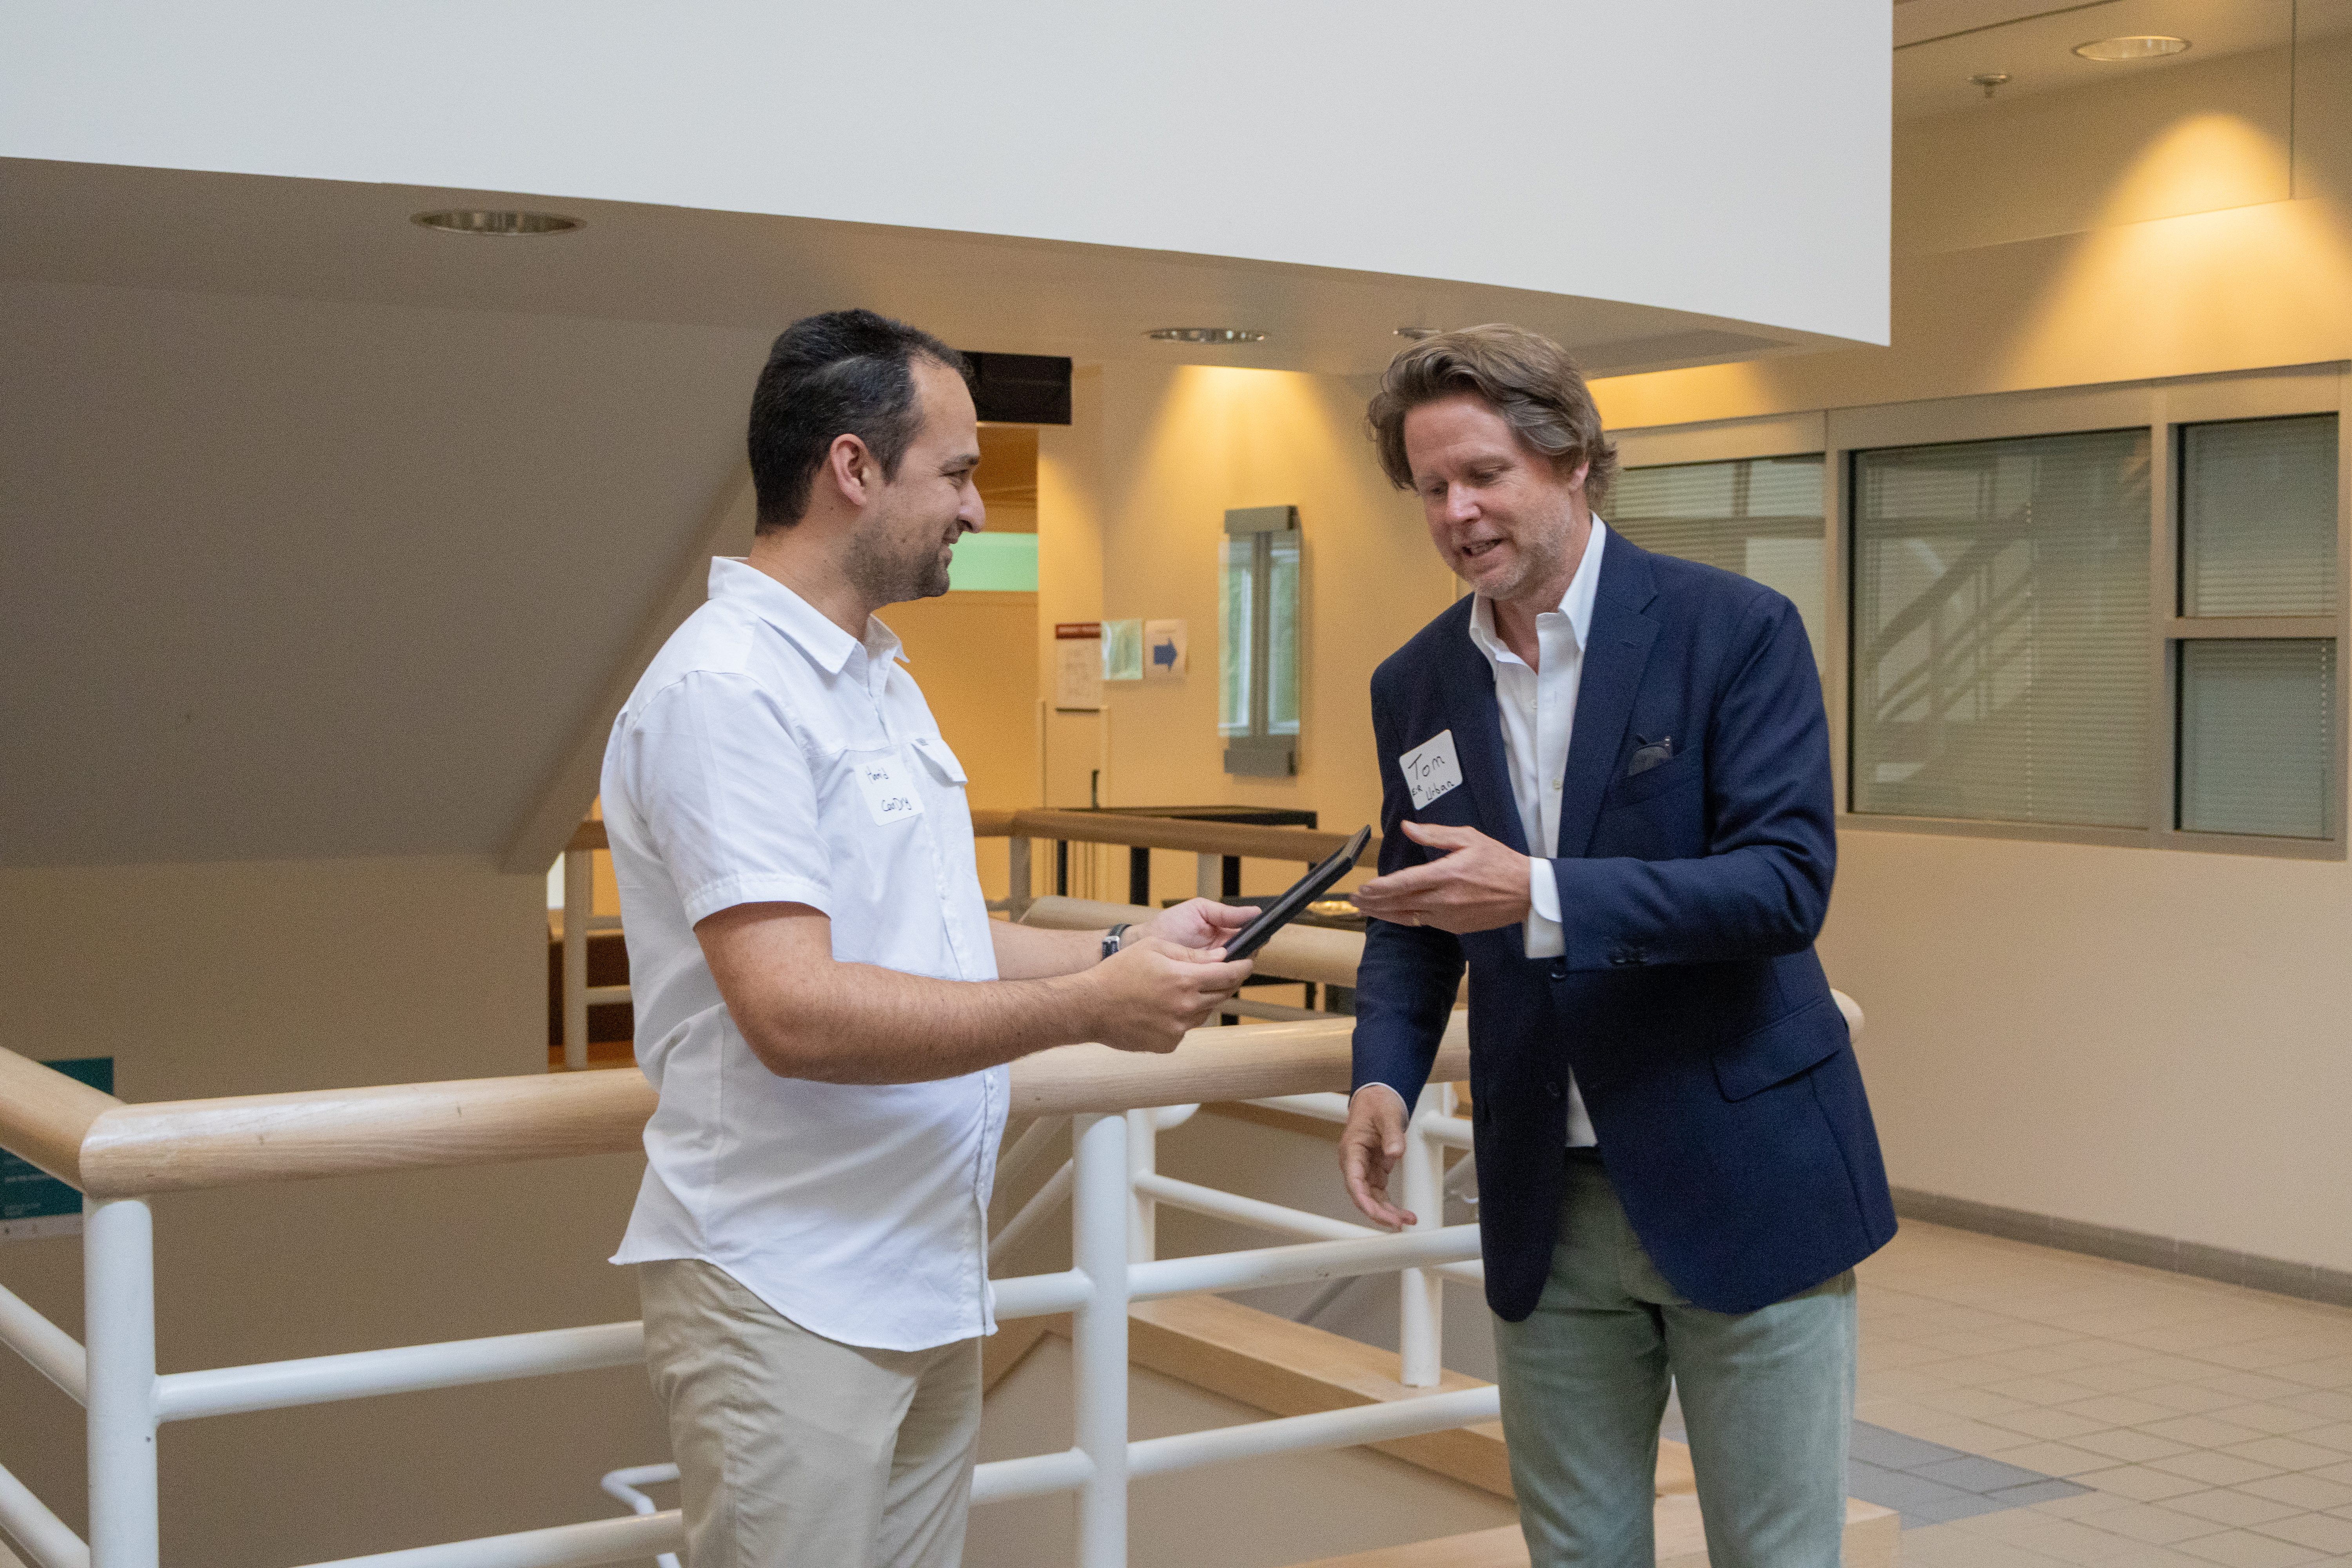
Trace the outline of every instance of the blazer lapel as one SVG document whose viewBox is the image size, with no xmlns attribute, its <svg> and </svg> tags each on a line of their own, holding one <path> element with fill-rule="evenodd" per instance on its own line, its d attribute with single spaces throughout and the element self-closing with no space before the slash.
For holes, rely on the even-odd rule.
<svg viewBox="0 0 2352 1568">
<path fill-rule="evenodd" d="M 1574 720 L 1564 775 L 1557 856 L 1582 858 L 1591 843 L 1602 795 L 1612 782 L 1642 676 L 1659 627 L 1642 612 L 1655 594 L 1646 553 L 1612 531 L 1604 542 L 1592 621 L 1584 652 Z"/>
</svg>

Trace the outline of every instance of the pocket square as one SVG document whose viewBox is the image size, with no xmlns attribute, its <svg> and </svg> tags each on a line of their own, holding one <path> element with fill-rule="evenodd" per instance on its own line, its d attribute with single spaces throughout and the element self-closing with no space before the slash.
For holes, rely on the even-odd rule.
<svg viewBox="0 0 2352 1568">
<path fill-rule="evenodd" d="M 1664 763 L 1671 759 L 1675 753 L 1671 736 L 1665 736 L 1654 742 L 1643 742 L 1633 752 L 1626 770 L 1626 777 L 1634 776 Z"/>
</svg>

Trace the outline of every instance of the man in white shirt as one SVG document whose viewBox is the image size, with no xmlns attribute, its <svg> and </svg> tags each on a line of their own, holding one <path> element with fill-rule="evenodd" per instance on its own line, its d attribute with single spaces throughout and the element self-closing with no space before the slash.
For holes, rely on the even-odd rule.
<svg viewBox="0 0 2352 1568">
<path fill-rule="evenodd" d="M 1559 346 L 1518 328 L 1490 324 L 1427 338 L 1396 356 L 1370 410 L 1384 470 L 1420 497 L 1439 554 L 1474 589 L 1382 663 L 1371 685 L 1383 785 L 1382 873 L 1353 894 L 1372 920 L 1356 994 L 1355 1085 L 1340 1163 L 1353 1201 L 1382 1225 L 1412 1223 L 1385 1187 L 1465 966 L 1482 1247 L 1515 1490 L 1534 1568 L 1646 1568 L 1654 1561 L 1651 1487 L 1670 1378 L 1686 1422 L 1715 1568 L 1836 1568 L 1856 1348 L 1853 1265 L 1894 1234 L 1892 1205 L 1847 1031 L 1811 947 L 1829 900 L 1835 842 L 1825 712 L 1805 631 L 1786 598 L 1748 579 L 1639 549 L 1592 514 L 1615 463 L 1584 382 Z"/>
<path fill-rule="evenodd" d="M 693 1568 L 953 1568 L 961 1554 L 979 1410 L 979 1339 L 992 1331 L 985 1219 L 1013 1058 L 1072 1041 L 1165 1053 L 1237 988 L 1250 964 L 1222 962 L 1221 943 L 1249 914 L 1200 900 L 1109 933 L 1050 931 L 989 920 L 978 882 L 963 775 L 876 612 L 888 604 L 946 593 L 952 545 L 983 522 L 975 414 L 960 356 L 929 334 L 859 310 L 797 321 L 778 339 L 754 395 L 749 440 L 760 527 L 749 559 L 713 562 L 709 599 L 658 653 L 614 724 L 601 786 L 630 950 L 639 1064 L 661 1097 L 645 1135 L 649 1167 L 616 1262 L 638 1265 L 651 1375 L 668 1407 Z"/>
</svg>

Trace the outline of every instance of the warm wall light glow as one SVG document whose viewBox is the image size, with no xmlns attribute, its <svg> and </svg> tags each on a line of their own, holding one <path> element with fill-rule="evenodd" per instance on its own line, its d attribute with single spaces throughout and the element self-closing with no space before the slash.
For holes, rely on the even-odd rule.
<svg viewBox="0 0 2352 1568">
<path fill-rule="evenodd" d="M 2285 199 L 2289 195 L 2287 151 L 2265 131 L 2233 114 L 2204 113 L 2183 119 L 2150 142 L 2111 188 L 2096 219 L 2100 225 L 2125 224 Z"/>
<path fill-rule="evenodd" d="M 2325 202 L 2274 202 L 2092 231 L 2076 240 L 2066 261 L 2021 317 L 1993 385 L 2056 385 L 2242 369 L 2321 359 L 2352 330 L 2352 237 Z"/>
</svg>

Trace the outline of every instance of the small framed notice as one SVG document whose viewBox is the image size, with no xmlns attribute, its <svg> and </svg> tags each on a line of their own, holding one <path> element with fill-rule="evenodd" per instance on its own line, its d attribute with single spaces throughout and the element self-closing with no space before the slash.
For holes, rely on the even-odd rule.
<svg viewBox="0 0 2352 1568">
<path fill-rule="evenodd" d="M 1102 703 L 1102 626 L 1100 622 L 1055 623 L 1055 707 L 1057 711 L 1098 711 Z"/>
</svg>

